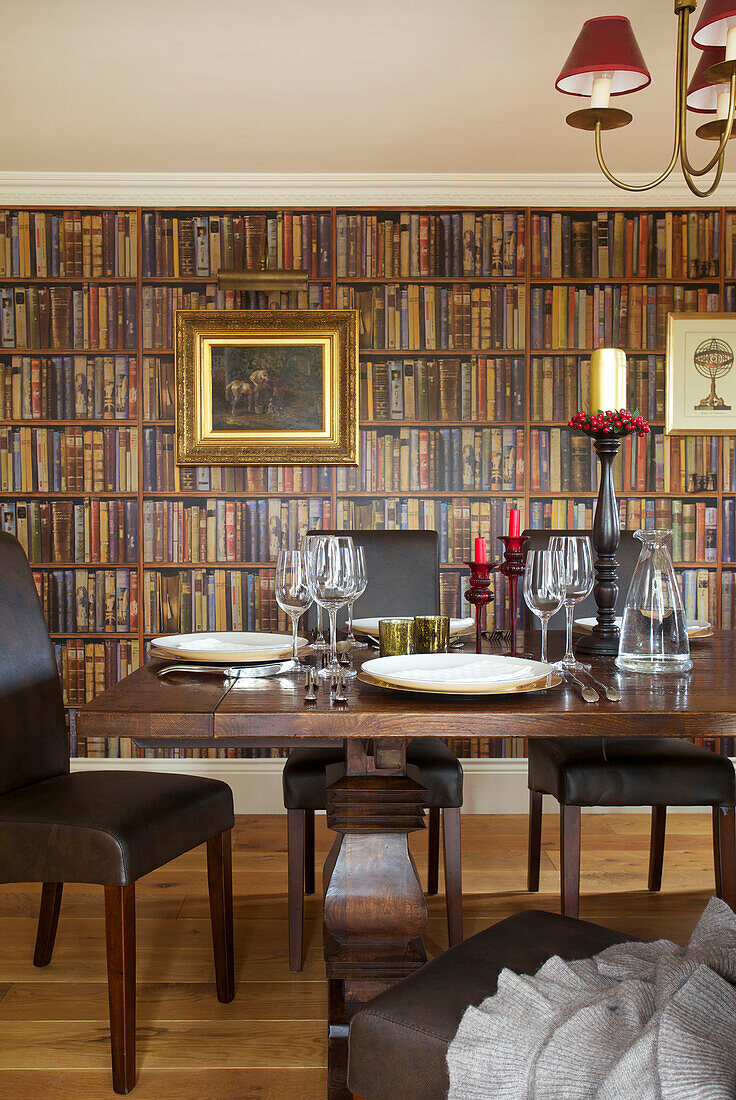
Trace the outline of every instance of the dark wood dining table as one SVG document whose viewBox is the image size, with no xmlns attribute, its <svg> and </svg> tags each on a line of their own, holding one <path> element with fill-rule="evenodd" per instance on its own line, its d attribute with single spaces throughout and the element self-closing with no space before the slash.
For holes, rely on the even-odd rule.
<svg viewBox="0 0 736 1100">
<path fill-rule="evenodd" d="M 621 702 L 584 703 L 577 689 L 567 685 L 529 694 L 462 696 L 390 691 L 352 680 L 345 705 L 331 703 L 329 690 L 319 689 L 317 703 L 305 704 L 303 682 L 291 677 L 226 682 L 216 676 L 180 673 L 162 680 L 156 674 L 164 662 L 152 660 L 83 707 L 78 714 L 77 729 L 81 737 L 117 738 L 125 735 L 144 747 L 346 746 L 345 765 L 334 765 L 328 776 L 327 824 L 336 834 L 324 868 L 324 946 L 328 987 L 328 1100 L 350 1098 L 345 1079 L 349 1021 L 358 1007 L 382 989 L 408 975 L 427 959 L 422 941 L 427 915 L 425 900 L 408 847 L 408 834 L 424 827 L 423 788 L 406 764 L 406 745 L 414 737 L 462 738 L 568 736 L 717 738 L 736 736 L 736 633 L 723 631 L 692 644 L 693 670 L 686 674 L 651 676 L 617 672 L 611 657 L 593 661 L 594 675 L 621 688 Z M 538 657 L 539 634 L 530 633 L 520 639 L 519 652 Z M 562 634 L 550 633 L 550 659 L 562 654 Z M 375 650 L 354 651 L 355 666 L 374 656 Z"/>
</svg>

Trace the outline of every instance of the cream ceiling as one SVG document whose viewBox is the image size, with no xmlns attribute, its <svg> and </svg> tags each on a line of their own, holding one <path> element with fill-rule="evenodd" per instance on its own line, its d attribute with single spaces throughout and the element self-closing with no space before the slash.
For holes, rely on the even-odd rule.
<svg viewBox="0 0 736 1100">
<path fill-rule="evenodd" d="M 582 102 L 554 92 L 554 80 L 585 17 L 616 12 L 629 15 L 653 77 L 651 88 L 618 102 L 634 111 L 634 125 L 606 140 L 612 167 L 622 171 L 658 170 L 668 158 L 671 143 L 675 20 L 669 0 L 373 0 L 31 0 L 0 0 L 0 54 L 3 110 L 0 137 L 0 170 L 7 172 L 128 172 L 565 173 L 595 170 L 591 136 L 566 128 L 563 117 Z M 736 170 L 736 154 L 732 154 L 726 169 Z"/>
</svg>

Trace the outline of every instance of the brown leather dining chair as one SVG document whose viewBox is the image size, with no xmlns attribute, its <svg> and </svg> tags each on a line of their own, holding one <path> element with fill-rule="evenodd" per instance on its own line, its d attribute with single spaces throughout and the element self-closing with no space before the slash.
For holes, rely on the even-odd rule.
<svg viewBox="0 0 736 1100">
<path fill-rule="evenodd" d="M 539 890 L 543 794 L 553 795 L 560 805 L 561 912 L 568 917 L 579 916 L 581 806 L 652 807 L 648 889 L 655 892 L 661 888 L 667 806 L 706 806 L 712 809 L 716 892 L 732 904 L 736 901 L 736 832 L 735 828 L 736 778 L 730 759 L 708 749 L 677 738 L 551 738 L 529 739 L 528 752 L 528 785 L 530 790 L 528 868 L 528 890 Z M 619 593 L 615 611 L 621 615 L 641 546 L 630 531 L 622 531 L 617 558 L 619 562 Z M 530 537 L 526 549 L 543 549 L 554 535 L 591 534 L 579 531 L 536 530 L 523 532 Z M 596 607 L 592 593 L 576 607 L 576 618 L 595 615 Z M 534 629 L 538 622 L 525 606 L 524 629 Z"/>
<path fill-rule="evenodd" d="M 355 602 L 355 617 L 395 616 L 439 613 L 439 537 L 436 531 L 377 531 L 349 530 L 319 533 L 350 535 L 364 549 L 368 582 L 365 593 Z M 418 770 L 417 779 L 425 788 L 429 822 L 428 851 L 428 894 L 438 893 L 440 823 L 442 828 L 449 945 L 462 941 L 462 908 L 460 814 L 463 798 L 463 770 L 455 754 L 440 739 L 414 739 L 407 748 L 407 763 Z M 302 969 L 303 941 L 303 896 L 314 893 L 314 813 L 326 809 L 326 767 L 345 761 L 344 749 L 304 749 L 291 750 L 283 771 L 284 804 L 287 810 L 289 929 L 290 968 L 296 972 Z"/>
<path fill-rule="evenodd" d="M 137 879 L 206 841 L 210 907 L 218 1000 L 229 1003 L 234 994 L 231 830 L 234 822 L 232 792 L 226 784 L 216 780 L 176 774 L 104 771 L 71 773 L 62 697 L 54 654 L 28 562 L 16 538 L 0 532 L 0 882 L 39 882 L 43 884 L 33 964 L 42 967 L 51 963 L 64 882 L 96 883 L 104 886 L 106 939 L 113 1087 L 116 1093 L 127 1094 L 135 1084 L 136 971 L 135 886 Z"/>
<path fill-rule="evenodd" d="M 596 924 L 539 911 L 519 912 L 476 934 L 459 945 L 438 955 L 412 974 L 370 1000 L 351 1018 L 349 1037 L 348 1086 L 357 1100 L 446 1100 L 450 1084 L 447 1066 L 447 1050 L 469 1005 L 477 1005 L 496 992 L 499 974 L 505 967 L 517 974 L 533 975 L 553 954 L 567 960 L 586 958 L 631 937 Z"/>
</svg>

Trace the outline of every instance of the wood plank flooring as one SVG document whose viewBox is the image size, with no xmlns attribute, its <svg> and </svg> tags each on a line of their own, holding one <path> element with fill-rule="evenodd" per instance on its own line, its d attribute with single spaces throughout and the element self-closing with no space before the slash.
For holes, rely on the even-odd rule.
<svg viewBox="0 0 736 1100">
<path fill-rule="evenodd" d="M 319 896 L 305 899 L 305 967 L 300 975 L 290 973 L 287 960 L 286 819 L 275 817 L 238 817 L 233 854 L 236 936 L 236 998 L 230 1005 L 220 1005 L 215 997 L 204 849 L 196 849 L 142 880 L 137 887 L 138 949 L 138 1100 L 322 1100 L 325 1090 L 325 1009 Z M 102 888 L 66 885 L 53 961 L 43 970 L 31 965 L 40 887 L 13 884 L 0 887 L 0 1097 L 16 1100 L 101 1100 L 111 1099 Z M 583 815 L 581 916 L 636 935 L 685 941 L 713 889 L 711 814 L 685 815 L 669 815 L 662 893 L 647 893 L 648 815 Z M 558 909 L 559 867 L 557 816 L 544 817 L 540 894 L 526 894 L 526 817 L 469 815 L 463 818 L 463 859 L 466 936 L 522 908 Z M 429 901 L 428 951 L 435 954 L 447 946 L 442 893 Z M 412 837 L 413 850 L 422 878 L 426 876 L 426 836 Z M 317 817 L 317 858 L 322 863 L 330 843 L 323 817 Z"/>
</svg>

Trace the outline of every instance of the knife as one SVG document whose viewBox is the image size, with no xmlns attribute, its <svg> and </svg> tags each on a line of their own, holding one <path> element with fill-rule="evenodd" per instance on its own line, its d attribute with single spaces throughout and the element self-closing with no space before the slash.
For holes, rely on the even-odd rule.
<svg viewBox="0 0 736 1100">
<path fill-rule="evenodd" d="M 162 679 L 171 674 L 178 673 L 197 673 L 215 675 L 230 679 L 260 678 L 277 676 L 290 670 L 295 666 L 292 658 L 284 661 L 259 665 L 229 666 L 186 664 L 171 664 L 163 667 L 157 671 L 157 678 Z"/>
</svg>

